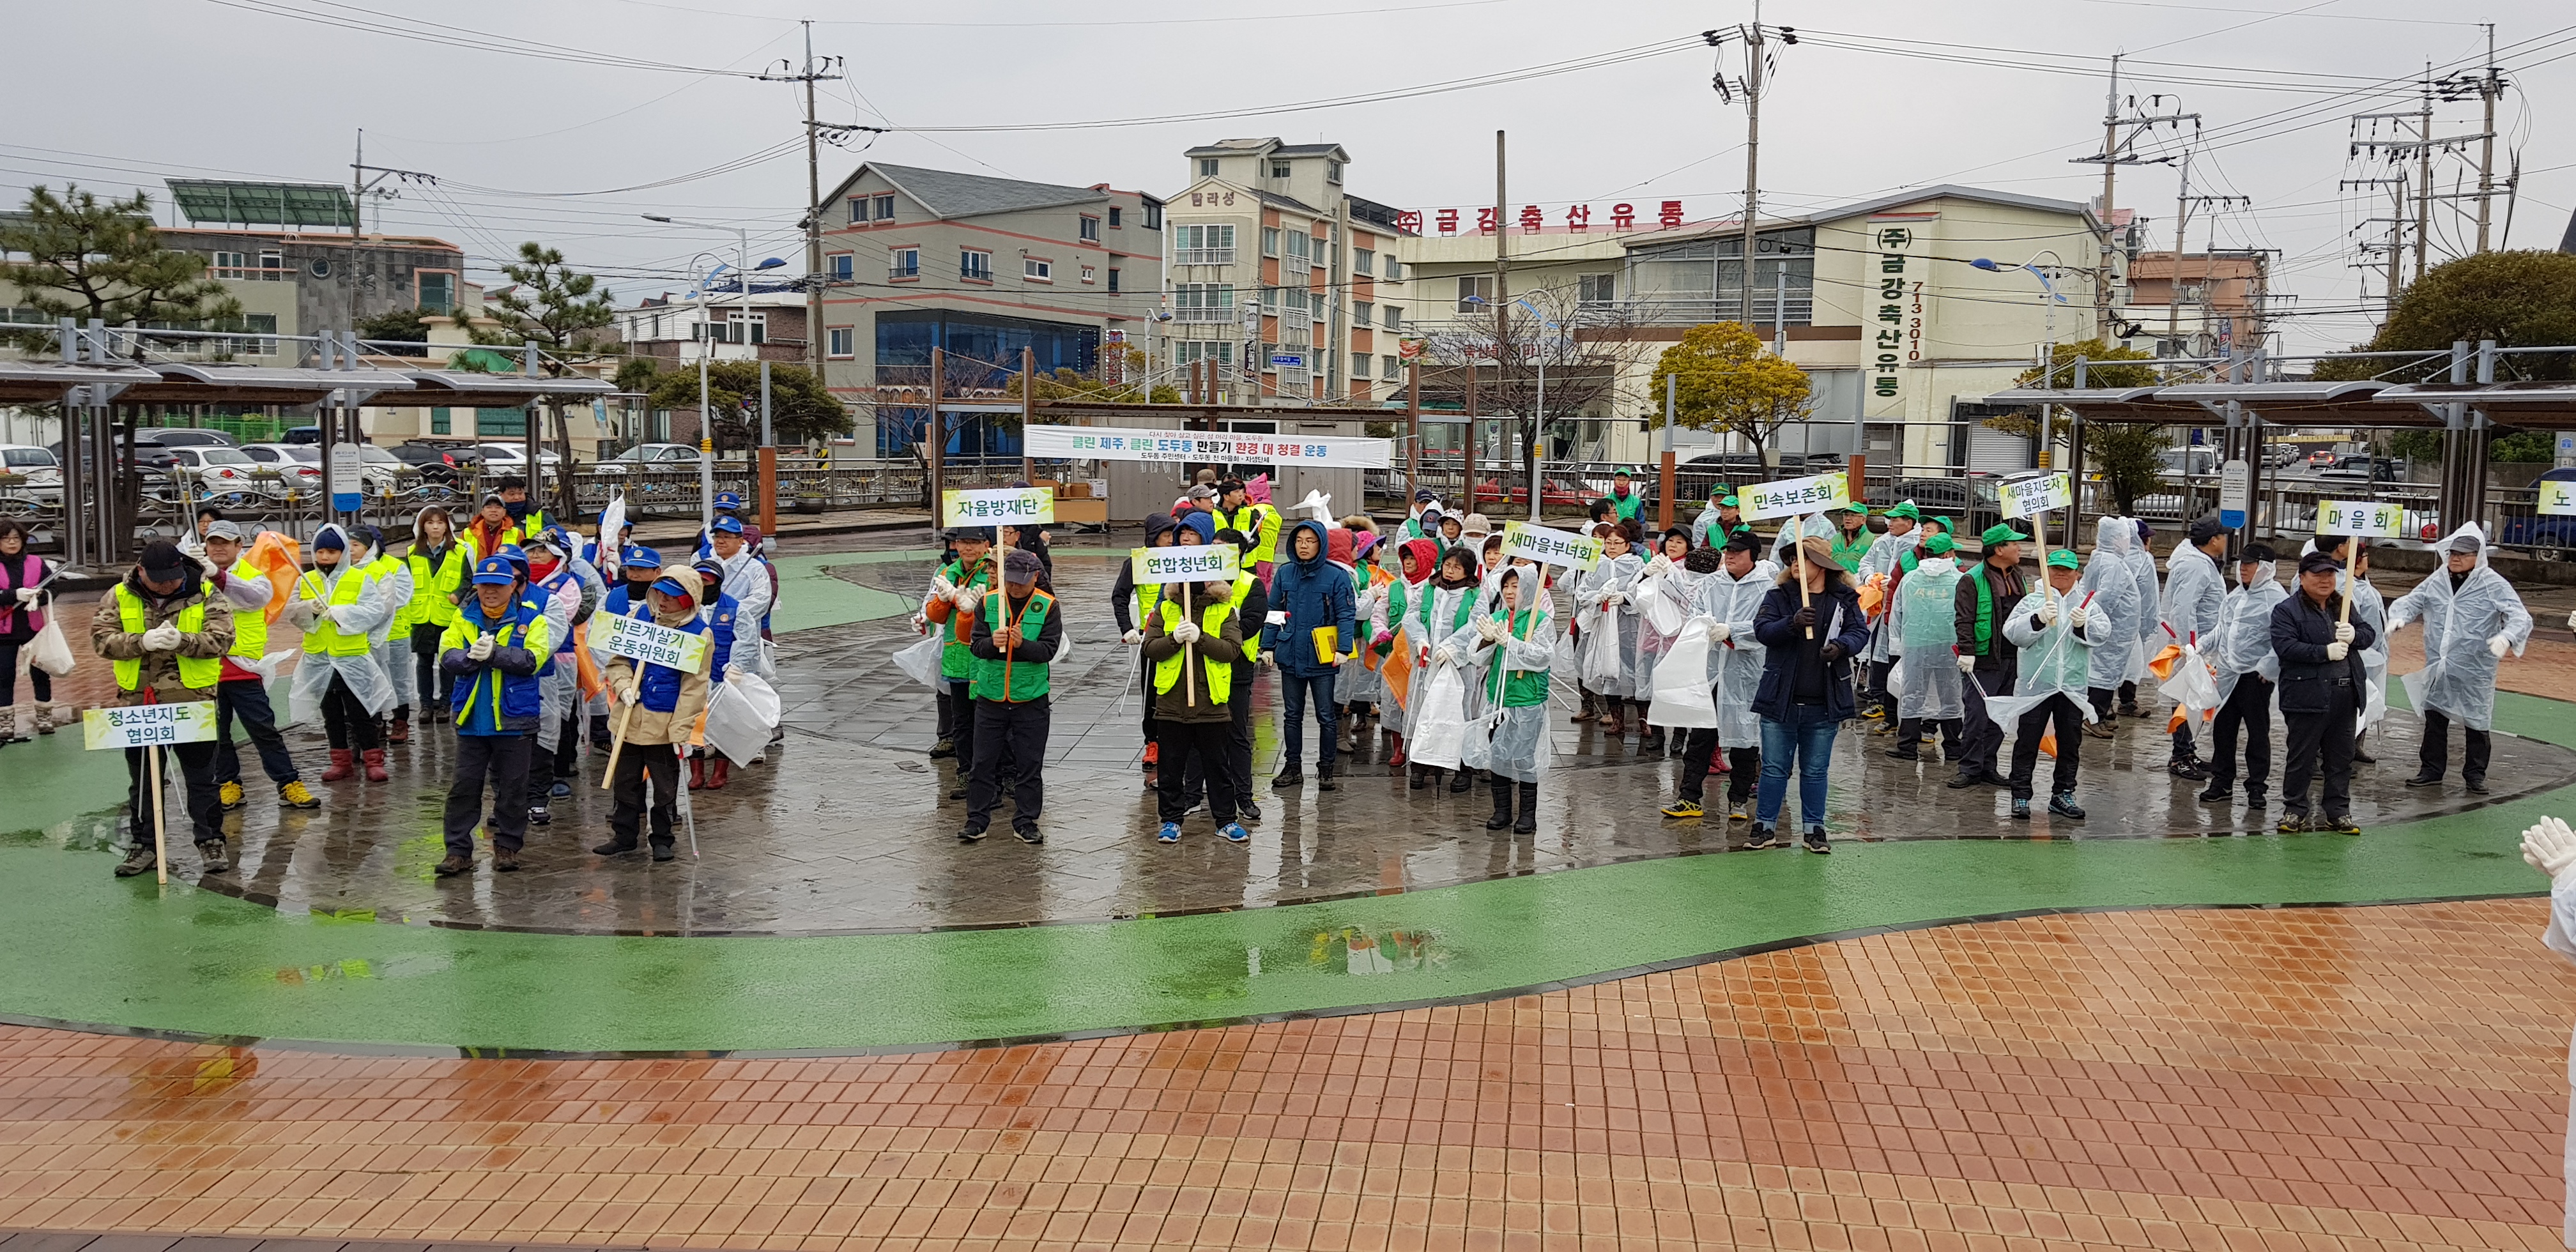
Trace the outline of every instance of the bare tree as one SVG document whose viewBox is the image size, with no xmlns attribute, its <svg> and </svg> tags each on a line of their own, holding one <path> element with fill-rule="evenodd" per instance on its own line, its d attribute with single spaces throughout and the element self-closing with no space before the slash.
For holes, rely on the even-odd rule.
<svg viewBox="0 0 2576 1252">
<path fill-rule="evenodd" d="M 1518 435 L 1523 477 L 1534 501 L 1545 500 L 1538 472 L 1541 444 L 1551 425 L 1571 420 L 1606 420 L 1639 397 L 1630 385 L 1636 367 L 1651 346 L 1638 335 L 1633 311 L 1623 305 L 1582 303 L 1572 287 L 1554 287 L 1514 296 L 1502 321 L 1504 337 L 1498 345 L 1495 318 L 1467 316 L 1445 324 L 1425 337 L 1425 361 L 1432 366 L 1475 369 L 1481 417 L 1511 419 Z"/>
</svg>

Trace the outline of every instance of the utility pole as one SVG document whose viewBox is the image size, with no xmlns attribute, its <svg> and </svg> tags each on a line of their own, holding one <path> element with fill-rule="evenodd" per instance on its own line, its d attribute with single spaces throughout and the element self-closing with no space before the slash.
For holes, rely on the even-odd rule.
<svg viewBox="0 0 2576 1252">
<path fill-rule="evenodd" d="M 1509 342 L 1508 321 L 1509 296 L 1508 291 L 1509 252 L 1508 246 L 1506 132 L 1498 128 L 1496 139 L 1495 248 L 1494 291 L 1490 303 L 1495 318 L 1497 382 L 1498 390 L 1505 377 L 1505 360 Z M 1531 464 L 1536 465 L 1534 435 L 1529 441 L 1532 447 Z M 1470 422 L 1471 464 L 1474 427 Z M 1470 512 L 1474 512 L 1472 483 L 1470 489 Z M 1508 456 L 1508 443 L 1500 451 Z M 1504 501 L 1508 500 L 1504 494 L 1497 503 Z M 1503 479 L 1498 472 L 1498 486 Z"/>
<path fill-rule="evenodd" d="M 2433 99 L 2431 67 L 2429 60 L 2426 64 L 2427 75 L 2422 88 L 2418 133 L 2423 140 L 2417 145 L 2418 172 L 2417 200 L 2414 247 L 2415 279 L 2420 282 L 2427 269 L 2431 191 L 2430 159 L 2432 148 L 2431 136 Z"/>
<path fill-rule="evenodd" d="M 2445 102 L 2462 100 L 2474 93 L 2481 101 L 2483 117 L 2480 132 L 2473 136 L 2444 138 L 2445 149 L 2472 137 L 2482 143 L 2478 159 L 2478 190 L 2472 195 L 2476 202 L 2476 252 L 2491 250 L 2492 203 L 2496 193 L 2494 162 L 2496 104 L 2507 84 L 2494 62 L 2494 24 L 2483 22 L 2488 46 L 2487 63 L 2474 75 L 2456 74 L 2432 83 L 2432 90 Z M 2437 198 L 2450 199 L 2463 198 L 2455 195 Z"/>
<path fill-rule="evenodd" d="M 2199 303 L 2201 307 L 2201 336 L 2211 334 L 2211 313 L 2215 304 L 2214 279 L 2215 243 L 2214 228 L 2210 233 L 2210 241 L 2204 248 Z M 2190 205 L 2209 210 L 2223 210 L 2231 208 L 2251 208 L 2250 196 L 2198 194 L 2185 197 Z M 2216 355 L 2214 346 L 2204 342 L 2194 346 L 2196 350 L 2181 355 Z M 2178 250 L 2176 263 L 2177 289 L 2179 284 L 2180 254 Z"/>
<path fill-rule="evenodd" d="M 807 303 L 806 363 L 818 382 L 824 379 L 826 332 L 823 325 L 822 208 L 820 204 L 819 145 L 821 131 L 829 128 L 837 134 L 878 128 L 820 124 L 816 114 L 816 82 L 841 80 L 844 75 L 831 71 L 843 63 L 840 57 L 814 58 L 810 20 L 803 21 L 804 57 L 800 72 L 786 73 L 787 62 L 778 62 L 778 71 L 757 76 L 760 81 L 803 83 L 808 176 L 808 206 L 803 223 L 806 246 L 806 279 Z"/>
<path fill-rule="evenodd" d="M 1743 263 L 1739 317 L 1748 324 L 1751 320 L 1753 291 L 1756 280 L 1758 200 L 1759 106 L 1763 85 L 1764 37 L 1760 21 L 1760 2 L 1755 0 L 1752 24 L 1746 30 L 1746 72 L 1743 80 L 1747 107 L 1747 169 L 1745 184 L 1741 250 Z"/>
<path fill-rule="evenodd" d="M 2190 160 L 2191 148 L 2186 147 L 2181 159 L 2177 198 L 2176 235 L 2168 286 L 2169 294 L 2168 325 L 2165 342 L 2172 346 L 2174 355 L 2183 355 L 2179 342 L 2179 313 L 2182 285 L 2182 258 L 2184 254 L 2188 220 Z"/>
<path fill-rule="evenodd" d="M 2091 163 L 2103 166 L 2103 189 L 2099 217 L 2103 229 L 2099 263 L 2095 275 L 2096 328 L 2098 336 L 2108 342 L 2113 336 L 2114 322 L 2113 297 L 2116 245 L 2112 216 L 2115 203 L 2116 169 L 2124 164 L 2171 163 L 2171 157 L 2145 158 L 2132 151 L 2138 135 L 2159 124 L 2178 126 L 2182 121 L 2199 122 L 2200 114 L 2177 112 L 2160 116 L 2136 111 L 2133 116 L 2121 117 L 2118 91 L 2120 54 L 2112 57 L 2105 116 L 2105 142 L 2100 154 L 2070 159 L 2070 163 Z M 2167 96 L 2149 96 L 2148 108 L 2158 107 Z"/>
</svg>

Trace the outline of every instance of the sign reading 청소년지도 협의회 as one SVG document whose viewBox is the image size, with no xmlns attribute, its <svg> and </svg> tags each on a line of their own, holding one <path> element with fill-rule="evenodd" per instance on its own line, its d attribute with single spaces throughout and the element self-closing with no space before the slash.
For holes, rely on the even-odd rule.
<svg viewBox="0 0 2576 1252">
<path fill-rule="evenodd" d="M 1392 440 L 1369 437 L 1032 425 L 1025 427 L 1025 447 L 1031 457 L 1146 462 L 1201 462 L 1247 464 L 1284 464 L 1383 469 L 1392 466 Z"/>
<path fill-rule="evenodd" d="M 2353 535 L 2374 538 L 2400 538 L 2404 529 L 2404 507 L 2400 504 L 2388 502 L 2323 500 L 2318 503 L 2316 533 L 2322 535 Z"/>
<path fill-rule="evenodd" d="M 84 749 L 95 750 L 142 747 L 214 740 L 216 736 L 216 705 L 212 701 L 153 704 L 89 709 L 83 713 Z"/>
<path fill-rule="evenodd" d="M 2073 495 L 2070 474 L 2062 472 L 2002 482 L 1997 487 L 2002 516 L 2011 519 L 2023 518 L 2042 511 L 2067 508 L 2072 505 Z"/>
<path fill-rule="evenodd" d="M 709 645 L 709 636 L 672 629 L 635 618 L 603 613 L 590 619 L 589 644 L 609 654 L 692 673 L 701 672 Z"/>
<path fill-rule="evenodd" d="M 1851 503 L 1846 472 L 1836 472 L 1757 484 L 1738 489 L 1742 517 L 1749 522 L 1782 517 L 1811 514 L 1845 508 Z"/>
<path fill-rule="evenodd" d="M 1052 489 L 1044 487 L 990 489 L 953 489 L 942 492 L 941 524 L 951 526 L 968 525 L 1019 526 L 1047 523 L 1054 521 L 1054 497 Z"/>
<path fill-rule="evenodd" d="M 1147 549 L 1132 557 L 1133 581 L 1139 585 L 1231 581 L 1240 573 L 1240 550 L 1229 543 L 1208 546 Z"/>
<path fill-rule="evenodd" d="M 1596 567 L 1602 554 L 1602 543 L 1598 540 L 1521 521 L 1509 521 L 1505 525 L 1503 551 L 1505 557 L 1525 557 L 1543 564 L 1586 570 Z"/>
</svg>

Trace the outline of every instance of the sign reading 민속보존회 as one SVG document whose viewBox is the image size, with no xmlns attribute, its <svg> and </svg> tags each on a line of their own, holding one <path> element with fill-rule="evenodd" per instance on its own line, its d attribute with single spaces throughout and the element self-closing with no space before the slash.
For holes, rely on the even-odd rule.
<svg viewBox="0 0 2576 1252">
<path fill-rule="evenodd" d="M 216 736 L 216 704 L 205 701 L 86 709 L 83 717 L 84 747 L 91 750 L 143 747 L 213 740 Z"/>
<path fill-rule="evenodd" d="M 1597 566 L 1602 554 L 1602 543 L 1598 540 L 1563 531 L 1534 525 L 1521 521 L 1509 521 L 1505 525 L 1503 551 L 1505 557 L 1526 557 L 1544 564 L 1589 570 Z"/>
<path fill-rule="evenodd" d="M 1139 553 L 1132 560 L 1133 582 L 1140 585 L 1232 581 L 1240 572 L 1240 550 L 1229 543 L 1211 546 L 1154 548 Z"/>
<path fill-rule="evenodd" d="M 2404 510 L 2402 505 L 2388 502 L 2323 500 L 2318 503 L 2316 533 L 2322 535 L 2353 535 L 2378 538 L 2399 538 L 2404 530 Z"/>
<path fill-rule="evenodd" d="M 968 525 L 1033 525 L 1054 521 L 1054 497 L 1052 489 L 1044 487 L 990 489 L 955 489 L 942 492 L 942 524 L 951 526 Z"/>
<path fill-rule="evenodd" d="M 1190 431 L 1034 425 L 1024 428 L 1025 446 L 1031 457 L 1148 462 L 1202 462 L 1306 465 L 1384 469 L 1392 465 L 1392 440 L 1368 437 Z"/>
<path fill-rule="evenodd" d="M 1742 516 L 1748 522 L 1848 508 L 1850 502 L 1847 472 L 1829 473 L 1752 485 L 1738 490 Z"/>
<path fill-rule="evenodd" d="M 2047 510 L 2071 507 L 2073 496 L 2070 475 L 2064 471 L 2051 474 L 2006 481 L 1998 484 L 1998 499 L 2003 517 L 2017 519 Z"/>
<path fill-rule="evenodd" d="M 610 654 L 688 672 L 700 672 L 709 646 L 708 636 L 673 629 L 636 618 L 601 613 L 590 620 L 588 638 L 590 645 Z"/>
</svg>

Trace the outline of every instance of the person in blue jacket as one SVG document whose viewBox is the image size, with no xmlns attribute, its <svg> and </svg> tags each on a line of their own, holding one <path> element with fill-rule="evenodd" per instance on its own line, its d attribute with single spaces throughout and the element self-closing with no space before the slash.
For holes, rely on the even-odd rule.
<svg viewBox="0 0 2576 1252">
<path fill-rule="evenodd" d="M 476 563 L 471 594 L 442 638 L 441 671 L 454 680 L 450 709 L 458 736 L 453 779 L 444 810 L 443 830 L 447 855 L 434 869 L 441 878 L 469 872 L 473 864 L 473 832 L 479 821 L 489 833 L 494 845 L 494 868 L 500 872 L 516 871 L 528 823 L 524 795 L 533 739 L 541 717 L 539 667 L 554 650 L 545 610 L 524 598 L 524 581 L 508 558 L 493 556 Z M 487 817 L 483 798 L 488 784 L 494 801 Z"/>
<path fill-rule="evenodd" d="M 1834 559 L 1827 539 L 1811 536 L 1800 540 L 1806 560 L 1788 564 L 1756 610 L 1753 632 L 1765 648 L 1765 668 L 1752 707 L 1761 720 L 1761 779 L 1750 848 L 1786 847 L 1778 827 L 1793 759 L 1799 771 L 1799 806 L 1806 850 L 1821 854 L 1831 852 L 1824 822 L 1829 762 L 1839 724 L 1857 715 L 1850 660 L 1869 645 L 1869 628 L 1851 575 Z"/>
<path fill-rule="evenodd" d="M 693 567 L 700 580 L 699 613 L 710 629 L 715 660 L 708 676 L 711 691 L 726 681 L 741 606 L 736 598 L 722 591 L 723 564 L 708 556 Z M 720 789 L 729 782 L 731 761 L 719 752 L 708 751 L 690 757 L 690 789 Z"/>
<path fill-rule="evenodd" d="M 1274 789 L 1303 785 L 1303 721 L 1311 700 L 1320 736 L 1317 777 L 1319 791 L 1333 791 L 1339 728 L 1333 685 L 1344 656 L 1355 638 L 1355 589 L 1349 572 L 1328 562 L 1325 527 L 1310 518 L 1294 524 L 1289 540 L 1290 560 L 1274 569 L 1268 617 L 1260 632 L 1261 652 L 1273 657 L 1280 673 L 1283 699 L 1283 769 L 1273 779 Z M 1315 631 L 1333 628 L 1333 644 L 1320 656 Z"/>
</svg>

